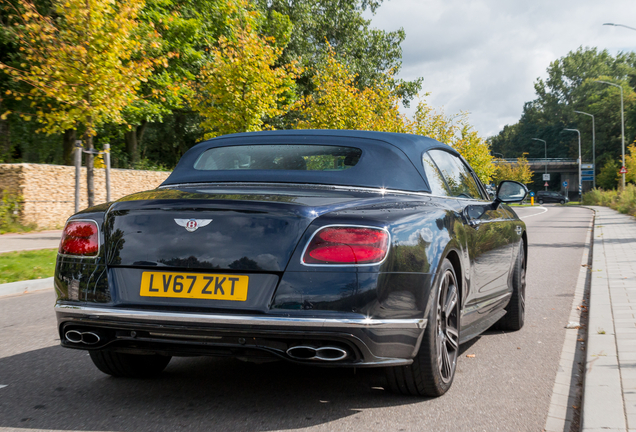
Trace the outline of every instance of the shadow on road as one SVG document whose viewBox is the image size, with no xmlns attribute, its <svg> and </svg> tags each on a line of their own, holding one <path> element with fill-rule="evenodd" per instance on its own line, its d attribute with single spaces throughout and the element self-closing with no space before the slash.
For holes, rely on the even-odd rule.
<svg viewBox="0 0 636 432">
<path fill-rule="evenodd" d="M 333 369 L 309 367 L 281 362 L 261 364 L 248 364 L 235 360 L 212 358 L 175 358 L 159 378 L 148 380 L 115 379 L 96 370 L 86 352 L 51 347 L 0 359 L 0 385 L 8 385 L 0 390 L 0 427 L 65 430 L 116 430 L 145 431 L 178 430 L 261 431 L 302 428 L 322 424 L 352 415 L 362 410 L 419 403 L 426 399 L 399 396 L 373 387 L 381 384 L 379 370 L 361 369 Z"/>
</svg>

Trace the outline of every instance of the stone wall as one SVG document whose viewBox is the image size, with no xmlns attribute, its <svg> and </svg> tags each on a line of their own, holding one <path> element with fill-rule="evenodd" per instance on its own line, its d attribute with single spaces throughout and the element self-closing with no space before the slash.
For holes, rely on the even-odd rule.
<svg viewBox="0 0 636 432">
<path fill-rule="evenodd" d="M 75 180 L 75 167 L 67 166 L 36 164 L 0 164 L 0 189 L 21 196 L 23 200 L 21 208 L 21 222 L 25 224 L 34 223 L 41 228 L 61 228 L 68 217 L 74 213 Z M 171 172 L 111 169 L 111 200 L 116 200 L 124 196 L 137 192 L 154 189 L 162 183 Z M 105 169 L 95 169 L 94 185 L 95 189 L 95 204 L 106 202 L 105 175 Z M 86 175 L 86 168 L 82 166 L 80 184 L 80 209 L 87 208 Z"/>
</svg>

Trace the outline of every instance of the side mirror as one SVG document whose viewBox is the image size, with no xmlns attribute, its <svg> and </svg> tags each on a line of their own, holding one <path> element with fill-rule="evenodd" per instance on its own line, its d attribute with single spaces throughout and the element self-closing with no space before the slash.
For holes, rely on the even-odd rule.
<svg viewBox="0 0 636 432">
<path fill-rule="evenodd" d="M 493 204 L 494 210 L 498 207 L 500 203 L 508 203 L 519 202 L 523 201 L 528 193 L 527 187 L 521 183 L 514 181 L 502 181 L 499 185 L 497 191 L 496 197 Z"/>
</svg>

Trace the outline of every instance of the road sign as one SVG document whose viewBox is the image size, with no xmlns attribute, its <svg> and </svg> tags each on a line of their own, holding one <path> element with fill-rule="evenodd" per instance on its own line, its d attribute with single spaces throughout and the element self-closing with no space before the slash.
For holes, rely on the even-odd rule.
<svg viewBox="0 0 636 432">
<path fill-rule="evenodd" d="M 622 168 L 621 166 L 620 173 L 621 174 L 627 174 L 627 170 L 625 166 L 623 166 Z"/>
<path fill-rule="evenodd" d="M 582 176 L 582 181 L 593 181 L 593 176 Z"/>
<path fill-rule="evenodd" d="M 545 182 L 544 187 L 548 187 L 549 185 L 549 183 L 547 182 Z"/>
<path fill-rule="evenodd" d="M 592 176 L 594 175 L 594 171 L 592 170 L 583 170 L 582 172 L 581 170 L 581 175 L 584 176 Z"/>
<path fill-rule="evenodd" d="M 592 169 L 594 168 L 594 164 L 588 163 L 583 163 L 582 165 L 581 163 L 581 168 L 584 169 Z"/>
<path fill-rule="evenodd" d="M 544 173 L 543 176 L 543 181 L 550 181 L 550 174 L 548 173 Z"/>
<path fill-rule="evenodd" d="M 533 191 L 532 190 L 529 194 L 530 197 L 534 197 L 535 196 L 535 192 Z"/>
<path fill-rule="evenodd" d="M 568 181 L 564 181 L 563 183 L 563 187 L 566 188 L 568 187 Z"/>
</svg>

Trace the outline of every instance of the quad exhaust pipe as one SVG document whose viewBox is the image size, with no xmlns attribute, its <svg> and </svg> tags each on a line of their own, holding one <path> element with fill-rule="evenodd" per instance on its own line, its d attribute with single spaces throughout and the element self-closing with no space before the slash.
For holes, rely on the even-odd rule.
<svg viewBox="0 0 636 432">
<path fill-rule="evenodd" d="M 317 347 L 300 345 L 289 348 L 286 352 L 290 357 L 297 360 L 314 361 L 321 361 L 334 362 L 343 360 L 347 358 L 349 354 L 346 350 L 338 347 L 328 346 Z"/>
<path fill-rule="evenodd" d="M 70 330 L 65 333 L 65 337 L 67 341 L 77 344 L 94 345 L 99 343 L 101 339 L 100 336 L 96 333 L 88 331 Z"/>
</svg>

